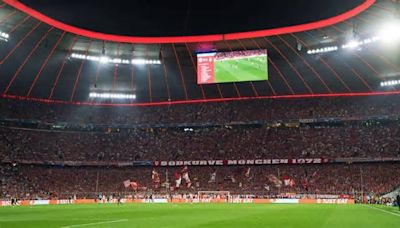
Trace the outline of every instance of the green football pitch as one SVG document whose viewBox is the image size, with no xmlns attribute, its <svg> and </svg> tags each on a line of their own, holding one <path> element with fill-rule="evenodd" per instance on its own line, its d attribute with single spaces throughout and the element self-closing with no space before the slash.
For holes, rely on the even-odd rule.
<svg viewBox="0 0 400 228">
<path fill-rule="evenodd" d="M 218 83 L 234 82 L 255 81 L 268 80 L 268 70 L 267 57 L 255 57 L 251 58 L 237 60 L 233 60 L 215 61 L 215 82 Z"/>
<path fill-rule="evenodd" d="M 290 228 L 400 228 L 400 214 L 396 208 L 380 206 L 348 205 L 294 205 L 228 204 L 141 204 L 112 205 L 102 204 L 100 205 L 64 205 L 20 207 L 6 207 L 0 208 L 0 228 L 19 227 L 23 228 L 32 227 L 109 227 L 206 227 L 241 227 Z"/>
</svg>

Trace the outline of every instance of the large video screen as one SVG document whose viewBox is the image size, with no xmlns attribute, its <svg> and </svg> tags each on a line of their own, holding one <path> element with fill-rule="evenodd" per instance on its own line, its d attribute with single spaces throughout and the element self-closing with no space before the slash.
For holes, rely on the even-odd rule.
<svg viewBox="0 0 400 228">
<path fill-rule="evenodd" d="M 245 51 L 222 52 L 202 53 L 197 55 L 198 74 L 197 79 L 198 84 L 228 83 L 233 82 L 263 81 L 268 79 L 268 57 L 267 50 L 247 50 Z"/>
</svg>

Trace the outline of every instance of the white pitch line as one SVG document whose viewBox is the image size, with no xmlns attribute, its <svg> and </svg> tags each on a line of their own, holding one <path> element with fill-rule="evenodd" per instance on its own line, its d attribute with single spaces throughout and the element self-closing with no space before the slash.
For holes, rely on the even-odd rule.
<svg viewBox="0 0 400 228">
<path fill-rule="evenodd" d="M 364 205 L 366 204 L 363 205 L 372 209 L 378 210 L 382 212 L 383 212 L 396 216 L 400 217 L 400 214 L 388 211 L 378 208 L 368 205 Z"/>
<path fill-rule="evenodd" d="M 80 224 L 74 225 L 60 227 L 63 228 L 68 228 L 79 227 L 88 226 L 95 225 L 106 224 L 115 223 L 128 221 L 128 219 L 119 219 L 121 220 L 116 220 L 108 221 L 93 223 Z"/>
<path fill-rule="evenodd" d="M 111 221 L 108 219 L 56 219 L 42 218 L 28 219 L 24 219 L 22 218 L 18 219 L 8 218 L 10 219 L 4 218 L 0 218 L 0 222 L 9 222 L 26 221 L 60 221 Z"/>
</svg>

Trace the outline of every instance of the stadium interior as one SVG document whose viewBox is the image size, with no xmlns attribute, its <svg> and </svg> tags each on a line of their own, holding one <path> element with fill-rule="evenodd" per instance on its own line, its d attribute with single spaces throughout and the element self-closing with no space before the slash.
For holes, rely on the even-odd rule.
<svg viewBox="0 0 400 228">
<path fill-rule="evenodd" d="M 400 0 L 292 1 L 216 1 L 119 1 L 66 1 L 0 0 L 0 227 L 147 227 L 130 217 L 106 217 L 81 218 L 75 214 L 64 220 L 55 220 L 51 211 L 45 211 L 42 218 L 15 219 L 12 208 L 26 210 L 24 206 L 43 205 L 60 211 L 62 206 L 90 207 L 106 203 L 134 207 L 143 203 L 168 203 L 167 211 L 177 210 L 169 205 L 216 204 L 245 203 L 263 204 L 345 204 L 358 210 L 354 215 L 372 217 L 367 223 L 344 219 L 343 223 L 307 221 L 304 227 L 397 227 L 399 223 L 400 195 Z M 198 223 L 196 227 L 298 227 L 287 221 L 270 222 L 252 214 L 252 223 L 243 218 L 234 224 L 235 218 Z M 163 227 L 163 212 L 148 227 Z M 188 227 L 193 219 L 170 227 Z M 321 210 L 342 210 L 332 206 L 322 205 Z M 313 217 L 319 214 L 306 206 Z"/>
</svg>

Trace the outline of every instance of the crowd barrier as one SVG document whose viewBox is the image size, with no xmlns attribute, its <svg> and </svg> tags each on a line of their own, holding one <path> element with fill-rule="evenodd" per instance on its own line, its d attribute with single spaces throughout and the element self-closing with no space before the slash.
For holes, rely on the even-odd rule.
<svg viewBox="0 0 400 228">
<path fill-rule="evenodd" d="M 122 199 L 121 202 L 130 204 L 137 203 L 172 203 L 176 204 L 193 203 L 215 203 L 250 204 L 353 204 L 356 202 L 352 199 L 231 199 L 227 201 L 226 199 Z M 101 204 L 106 202 L 99 201 L 94 199 L 79 199 L 75 200 L 24 200 L 18 201 L 18 205 L 23 206 L 48 205 L 54 205 L 77 204 Z M 0 206 L 11 206 L 11 201 L 0 201 Z M 110 202 L 106 203 L 117 203 L 116 198 Z"/>
</svg>

